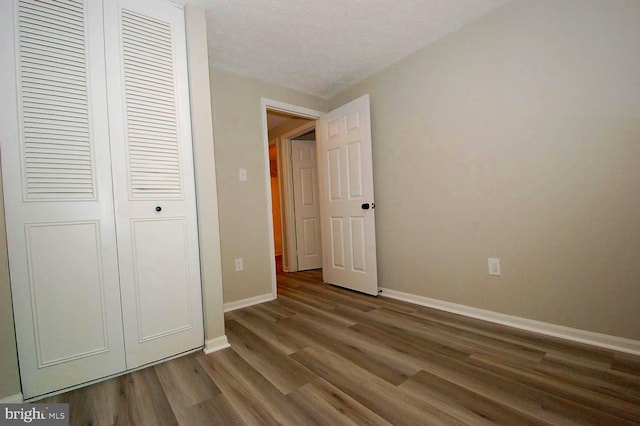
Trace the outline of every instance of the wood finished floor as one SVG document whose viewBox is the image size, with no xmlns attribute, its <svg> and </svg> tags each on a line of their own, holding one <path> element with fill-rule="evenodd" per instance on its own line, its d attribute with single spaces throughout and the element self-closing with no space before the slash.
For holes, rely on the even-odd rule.
<svg viewBox="0 0 640 426">
<path fill-rule="evenodd" d="M 320 270 L 293 274 L 278 274 L 278 300 L 225 314 L 226 332 L 232 347 L 209 355 L 194 354 L 41 401 L 70 403 L 71 424 L 113 425 L 233 425 L 238 424 L 345 425 L 364 424 L 387 425 L 488 424 L 621 425 L 640 424 L 640 357 L 592 348 L 385 298 L 372 298 L 321 283 Z"/>
</svg>

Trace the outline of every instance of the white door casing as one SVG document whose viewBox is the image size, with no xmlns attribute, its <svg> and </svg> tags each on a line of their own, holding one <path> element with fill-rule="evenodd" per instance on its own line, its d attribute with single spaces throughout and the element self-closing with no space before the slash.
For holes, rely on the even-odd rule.
<svg viewBox="0 0 640 426">
<path fill-rule="evenodd" d="M 183 11 L 172 4 L 150 0 L 106 0 L 105 5 L 105 43 L 107 54 L 107 78 L 116 217 L 125 342 L 128 368 L 133 368 L 203 345 L 202 302 L 198 248 L 193 161 L 191 137 L 184 20 Z"/>
<path fill-rule="evenodd" d="M 372 161 L 370 107 L 368 94 L 322 116 L 318 121 L 316 129 L 319 172 L 323 262 L 323 278 L 326 282 L 372 295 L 378 295 L 375 231 L 375 220 Z"/>
<path fill-rule="evenodd" d="M 322 247 L 320 231 L 320 213 L 317 174 L 316 147 L 315 141 L 299 140 L 291 140 L 291 157 L 293 176 L 294 205 L 296 232 L 296 246 L 298 266 L 299 271 L 322 268 Z"/>
<path fill-rule="evenodd" d="M 63 2 L 21 0 L 0 2 L 0 53 L 4 59 L 0 65 L 0 136 L 7 233 L 14 312 L 23 396 L 28 398 L 119 372 L 125 368 L 109 148 L 101 2 L 70 0 Z"/>
</svg>

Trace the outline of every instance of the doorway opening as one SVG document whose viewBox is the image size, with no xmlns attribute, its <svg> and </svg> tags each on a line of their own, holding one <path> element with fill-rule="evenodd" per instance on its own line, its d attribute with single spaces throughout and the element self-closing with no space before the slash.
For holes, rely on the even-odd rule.
<svg viewBox="0 0 640 426">
<path fill-rule="evenodd" d="M 309 200 L 310 188 L 316 187 L 315 200 L 317 200 L 317 177 L 313 183 L 308 170 L 302 171 L 298 163 L 298 176 L 305 175 L 304 182 L 297 178 L 297 190 L 294 195 L 294 178 L 292 164 L 292 152 L 297 151 L 299 157 L 308 160 L 307 156 L 313 153 L 313 160 L 315 164 L 315 120 L 321 116 L 323 112 L 262 98 L 263 120 L 263 135 L 265 151 L 266 181 L 268 208 L 268 220 L 272 265 L 272 288 L 273 298 L 277 297 L 277 286 L 276 271 L 293 272 L 298 271 L 298 240 L 304 241 L 303 235 L 297 236 L 298 231 L 306 229 L 308 236 L 314 227 L 312 221 L 302 219 L 301 212 Z M 296 226 L 296 194 L 298 199 L 298 226 Z M 318 216 L 316 236 L 320 239 L 320 225 Z M 298 145 L 305 145 L 306 153 L 300 154 Z M 292 141 L 301 140 L 293 143 L 294 147 L 292 151 Z M 306 186 L 301 188 L 301 183 Z M 306 200 L 301 199 L 306 195 Z M 304 248 L 303 242 L 300 248 Z M 316 267 L 322 267 L 321 263 Z"/>
<path fill-rule="evenodd" d="M 269 142 L 270 184 L 271 192 L 276 272 L 292 272 L 322 268 L 316 152 L 315 129 L 315 121 L 277 112 L 267 111 Z"/>
</svg>

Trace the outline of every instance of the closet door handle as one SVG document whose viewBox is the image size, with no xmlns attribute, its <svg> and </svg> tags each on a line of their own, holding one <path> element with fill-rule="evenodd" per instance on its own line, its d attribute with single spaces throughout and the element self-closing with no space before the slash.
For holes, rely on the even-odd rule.
<svg viewBox="0 0 640 426">
<path fill-rule="evenodd" d="M 160 206 L 156 206 L 155 208 L 156 212 L 160 212 L 162 209 L 162 207 Z"/>
</svg>

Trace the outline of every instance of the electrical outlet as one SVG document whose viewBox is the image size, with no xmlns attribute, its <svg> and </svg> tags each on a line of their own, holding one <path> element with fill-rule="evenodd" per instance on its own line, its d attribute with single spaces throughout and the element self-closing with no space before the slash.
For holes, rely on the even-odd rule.
<svg viewBox="0 0 640 426">
<path fill-rule="evenodd" d="M 234 260 L 235 264 L 235 271 L 238 272 L 243 271 L 244 267 L 243 264 L 243 258 L 237 258 Z"/>
<path fill-rule="evenodd" d="M 489 258 L 488 261 L 488 265 L 489 275 L 497 276 L 501 276 L 500 265 L 500 259 L 498 258 Z"/>
<path fill-rule="evenodd" d="M 248 180 L 247 169 L 241 168 L 239 170 L 239 180 L 242 181 L 246 181 Z"/>
</svg>

